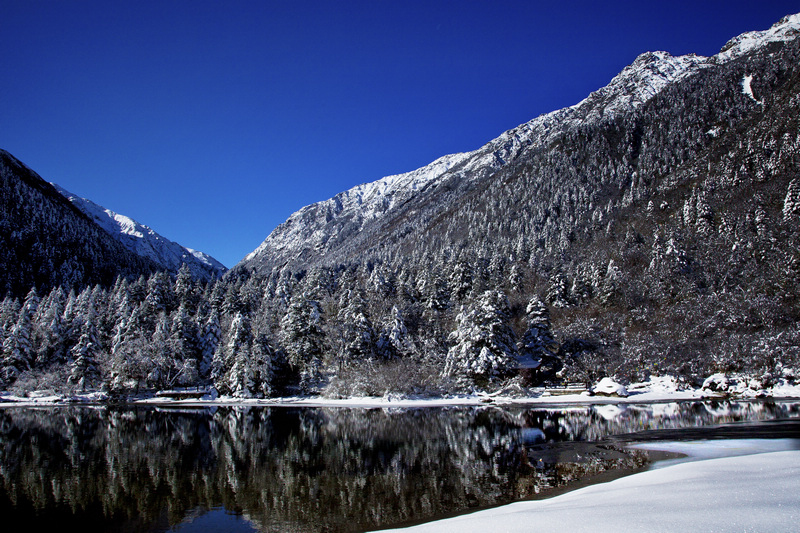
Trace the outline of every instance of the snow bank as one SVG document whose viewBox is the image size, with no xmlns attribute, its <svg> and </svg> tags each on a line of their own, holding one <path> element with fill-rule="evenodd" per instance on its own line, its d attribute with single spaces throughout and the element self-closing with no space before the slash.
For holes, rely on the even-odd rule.
<svg viewBox="0 0 800 533">
<path fill-rule="evenodd" d="M 800 510 L 800 451 L 792 450 L 733 457 L 724 457 L 679 464 L 649 471 L 585 488 L 546 500 L 522 502 L 405 529 L 411 532 L 425 532 L 546 531 L 594 532 L 601 531 L 694 531 L 725 532 L 760 531 L 783 532 L 796 531 Z"/>
<path fill-rule="evenodd" d="M 591 392 L 595 395 L 615 396 L 620 397 L 626 397 L 629 395 L 627 389 L 622 385 L 616 382 L 612 379 L 608 377 L 605 377 L 593 387 L 591 388 Z"/>
</svg>

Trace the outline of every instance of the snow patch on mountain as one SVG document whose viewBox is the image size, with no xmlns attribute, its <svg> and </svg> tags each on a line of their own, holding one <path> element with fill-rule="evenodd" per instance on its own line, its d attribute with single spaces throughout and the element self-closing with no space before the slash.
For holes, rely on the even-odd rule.
<svg viewBox="0 0 800 533">
<path fill-rule="evenodd" d="M 127 248 L 137 254 L 152 260 L 171 272 L 177 272 L 182 264 L 186 264 L 195 278 L 208 280 L 221 277 L 228 269 L 208 254 L 187 248 L 165 238 L 149 227 L 136 221 L 129 217 L 105 208 L 89 200 L 78 196 L 53 183 L 54 187 L 76 207 Z"/>
<path fill-rule="evenodd" d="M 753 79 L 753 75 L 746 75 L 742 80 L 741 85 L 742 83 L 742 92 L 747 95 L 755 102 L 763 106 L 764 102 L 756 98 L 753 91 L 751 84 Z"/>
</svg>

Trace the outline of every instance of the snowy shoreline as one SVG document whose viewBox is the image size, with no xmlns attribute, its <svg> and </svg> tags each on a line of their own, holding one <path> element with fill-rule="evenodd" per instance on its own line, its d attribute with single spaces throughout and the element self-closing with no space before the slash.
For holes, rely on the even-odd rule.
<svg viewBox="0 0 800 533">
<path fill-rule="evenodd" d="M 681 388 L 673 377 L 653 377 L 647 382 L 622 386 L 606 378 L 588 390 L 579 393 L 555 394 L 544 389 L 512 393 L 505 391 L 436 397 L 408 397 L 389 394 L 379 397 L 328 398 L 317 396 L 300 396 L 260 399 L 217 396 L 213 390 L 206 394 L 195 392 L 191 398 L 181 399 L 179 395 L 187 391 L 175 391 L 172 397 L 169 393 L 116 399 L 103 392 L 80 393 L 67 396 L 37 392 L 22 397 L 0 392 L 0 407 L 21 407 L 121 403 L 142 405 L 196 407 L 225 406 L 304 407 L 397 408 L 414 408 L 431 407 L 532 405 L 537 406 L 623 404 L 716 400 L 746 401 L 763 400 L 800 400 L 800 385 L 783 382 L 770 388 L 751 387 L 745 378 L 727 378 L 721 375 L 715 375 L 708 378 L 702 388 Z"/>
<path fill-rule="evenodd" d="M 463 533 L 489 531 L 566 531 L 577 532 L 620 531 L 698 531 L 721 532 L 763 531 L 780 532 L 796 531 L 800 510 L 800 442 L 792 439 L 780 439 L 775 441 L 737 440 L 725 441 L 725 448 L 714 442 L 658 442 L 647 448 L 690 454 L 686 462 L 659 467 L 604 483 L 588 486 L 545 500 L 525 501 L 411 527 L 384 531 Z"/>
<path fill-rule="evenodd" d="M 398 408 L 506 406 L 530 406 L 553 407 L 572 405 L 588 406 L 594 405 L 649 404 L 691 401 L 781 401 L 800 400 L 800 389 L 791 393 L 760 396 L 745 396 L 708 394 L 698 390 L 670 394 L 656 394 L 646 393 L 624 397 L 578 394 L 555 396 L 520 397 L 481 395 L 471 395 L 428 398 L 362 397 L 340 399 L 316 397 L 290 397 L 263 399 L 220 397 L 213 399 L 177 399 L 150 397 L 137 399 L 113 400 L 103 393 L 80 394 L 67 397 L 61 396 L 19 397 L 0 394 L 0 407 L 45 407 L 120 404 L 151 406 L 202 407 L 240 406 L 249 407 L 310 407 L 375 408 Z"/>
</svg>

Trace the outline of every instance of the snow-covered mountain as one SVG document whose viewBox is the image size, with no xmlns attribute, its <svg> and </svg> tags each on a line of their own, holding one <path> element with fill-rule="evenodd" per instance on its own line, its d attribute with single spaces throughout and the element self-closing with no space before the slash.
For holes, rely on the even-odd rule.
<svg viewBox="0 0 800 533">
<path fill-rule="evenodd" d="M 0 285 L 4 293 L 23 298 L 33 286 L 41 292 L 57 286 L 76 288 L 98 284 L 110 286 L 118 276 L 135 277 L 149 274 L 160 269 L 159 265 L 129 250 L 60 194 L 54 187 L 26 165 L 5 150 L 0 149 L 0 271 L 4 273 Z"/>
<path fill-rule="evenodd" d="M 221 277 L 228 269 L 208 254 L 185 247 L 162 236 L 151 228 L 130 218 L 103 207 L 87 199 L 79 197 L 56 184 L 51 184 L 76 207 L 94 221 L 109 234 L 131 251 L 154 262 L 170 272 L 177 272 L 182 265 L 186 264 L 195 278 L 208 280 Z"/>
<path fill-rule="evenodd" d="M 771 43 L 793 40 L 800 32 L 800 13 L 785 17 L 768 30 L 745 33 L 729 41 L 716 56 L 708 57 L 689 55 L 675 57 L 666 52 L 648 52 L 643 54 L 611 80 L 608 85 L 592 93 L 576 105 L 543 115 L 506 132 L 475 151 L 444 156 L 426 166 L 411 172 L 360 185 L 326 200 L 302 208 L 274 230 L 256 250 L 246 256 L 239 265 L 255 268 L 271 268 L 291 264 L 313 264 L 324 258 L 328 261 L 345 259 L 344 249 L 358 252 L 374 245 L 375 235 L 408 223 L 421 224 L 419 220 L 407 222 L 419 213 L 410 207 L 411 201 L 418 202 L 435 188 L 446 192 L 456 187 L 464 191 L 469 189 L 469 185 L 494 175 L 500 170 L 518 161 L 521 155 L 544 149 L 559 136 L 630 113 L 645 104 L 669 86 L 705 69 L 723 65 Z M 751 91 L 749 95 L 754 99 L 750 83 L 752 77 L 742 77 L 742 86 Z"/>
</svg>

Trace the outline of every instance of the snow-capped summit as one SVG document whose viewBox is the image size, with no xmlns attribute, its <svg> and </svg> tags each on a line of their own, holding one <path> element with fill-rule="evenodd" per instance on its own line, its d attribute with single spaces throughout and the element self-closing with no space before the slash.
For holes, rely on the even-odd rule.
<svg viewBox="0 0 800 533">
<path fill-rule="evenodd" d="M 182 264 L 186 264 L 195 278 L 208 280 L 221 277 L 228 269 L 208 254 L 187 248 L 165 238 L 149 227 L 126 216 L 105 208 L 87 199 L 78 196 L 53 183 L 54 187 L 77 208 L 97 223 L 100 227 L 130 250 L 141 256 L 151 260 L 172 272 L 177 272 Z"/>
</svg>

